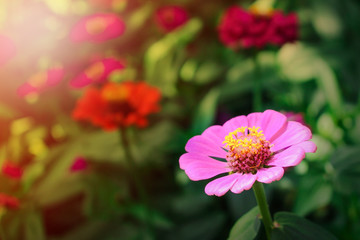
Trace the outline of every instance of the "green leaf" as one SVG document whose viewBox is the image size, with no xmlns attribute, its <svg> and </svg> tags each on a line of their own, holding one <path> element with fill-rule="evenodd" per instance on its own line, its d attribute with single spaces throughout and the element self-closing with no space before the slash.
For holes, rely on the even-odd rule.
<svg viewBox="0 0 360 240">
<path fill-rule="evenodd" d="M 25 239 L 28 240 L 32 240 L 34 239 L 41 240 L 45 239 L 45 234 L 43 226 L 43 222 L 40 214 L 36 212 L 32 212 L 28 214 L 27 214 L 25 218 Z"/>
<path fill-rule="evenodd" d="M 312 211 L 327 205 L 331 201 L 332 193 L 332 188 L 331 184 L 322 177 L 323 176 L 316 175 L 310 176 L 303 178 L 298 187 L 299 191 L 297 196 L 294 208 L 294 212 L 299 215 L 304 216 Z"/>
<path fill-rule="evenodd" d="M 164 239 L 181 240 L 200 240 L 198 239 L 205 240 L 212 240 L 217 238 L 213 236 L 218 235 L 223 229 L 226 221 L 226 217 L 223 212 L 216 211 L 208 214 L 203 214 L 201 218 L 193 218 L 189 221 L 183 222 L 182 224 L 178 224 L 170 233 L 170 236 L 164 238 Z"/>
<path fill-rule="evenodd" d="M 359 146 L 355 146 L 351 147 L 347 146 L 338 149 L 335 151 L 330 159 L 330 161 L 333 167 L 333 178 L 336 189 L 341 192 L 347 194 L 351 194 L 355 192 L 360 195 L 359 183 L 360 181 L 360 160 L 359 156 L 360 154 L 360 150 Z"/>
<path fill-rule="evenodd" d="M 44 161 L 46 168 L 41 170 L 44 174 L 40 176 L 38 180 L 38 184 L 33 185 L 32 192 L 37 201 L 41 205 L 48 205 L 54 202 L 62 200 L 57 198 L 63 196 L 68 196 L 67 192 L 74 192 L 73 188 L 78 186 L 73 186 L 70 188 L 68 188 L 66 183 L 62 183 L 66 179 L 66 175 L 69 174 L 69 169 L 74 159 L 77 155 L 76 149 L 70 148 L 71 145 L 66 144 L 54 147 L 44 159 L 38 159 L 38 161 Z M 56 188 L 56 194 L 49 194 Z M 62 188 L 59 188 L 60 184 L 64 184 Z M 34 181 L 34 179 L 31 180 Z"/>
<path fill-rule="evenodd" d="M 192 130 L 193 133 L 196 134 L 200 133 L 208 127 L 214 122 L 215 115 L 216 113 L 217 103 L 220 93 L 221 92 L 217 89 L 213 89 L 206 95 L 200 103 L 194 117 L 193 125 Z"/>
<path fill-rule="evenodd" d="M 201 63 L 195 72 L 194 81 L 199 84 L 205 84 L 210 82 L 214 80 L 218 77 L 219 77 L 222 72 L 222 68 L 220 64 L 214 61 L 206 61 L 202 63 Z"/>
<path fill-rule="evenodd" d="M 249 239 L 254 239 L 258 233 L 260 226 L 259 213 L 260 215 L 259 208 L 256 206 L 240 218 L 231 229 L 229 238 L 227 239 L 230 240 Z"/>
<path fill-rule="evenodd" d="M 319 226 L 311 222 L 292 213 L 286 212 L 279 212 L 275 214 L 275 218 L 274 223 L 275 227 L 272 232 L 272 240 L 305 240 L 303 239 L 310 240 L 334 240 L 337 238 L 330 233 Z"/>
<path fill-rule="evenodd" d="M 165 96 L 173 96 L 176 92 L 175 85 L 180 69 L 183 64 L 185 57 L 183 50 L 187 43 L 194 39 L 196 35 L 200 30 L 202 26 L 202 22 L 198 19 L 192 19 L 181 28 L 168 34 L 163 38 L 156 42 L 148 48 L 144 58 L 145 62 L 145 71 L 146 79 L 150 84 L 160 88 Z"/>
<path fill-rule="evenodd" d="M 166 217 L 160 212 L 156 210 L 151 209 L 146 206 L 139 204 L 134 204 L 126 207 L 126 211 L 143 222 L 150 221 L 150 223 L 159 228 L 166 229 L 173 227 L 173 222 L 172 224 L 171 220 Z"/>
<path fill-rule="evenodd" d="M 288 79 L 293 82 L 304 82 L 312 79 L 316 79 L 318 86 L 324 94 L 330 107 L 337 117 L 341 117 L 343 114 L 343 101 L 338 81 L 334 72 L 327 62 L 322 58 L 318 52 L 310 47 L 300 44 L 287 44 L 279 51 L 278 58 L 281 73 Z"/>
</svg>

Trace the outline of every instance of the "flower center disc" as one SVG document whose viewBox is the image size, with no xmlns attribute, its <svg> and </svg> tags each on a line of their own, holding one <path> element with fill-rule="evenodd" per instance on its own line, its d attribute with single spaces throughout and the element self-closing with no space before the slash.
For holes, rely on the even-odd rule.
<svg viewBox="0 0 360 240">
<path fill-rule="evenodd" d="M 251 173 L 255 174 L 257 170 L 265 166 L 267 162 L 271 156 L 270 146 L 270 142 L 265 140 L 264 134 L 260 130 L 259 132 L 259 127 L 241 127 L 230 133 L 225 137 L 225 141 L 223 143 L 228 151 L 226 158 L 230 167 L 232 168 L 233 172 L 246 173 Z"/>
</svg>

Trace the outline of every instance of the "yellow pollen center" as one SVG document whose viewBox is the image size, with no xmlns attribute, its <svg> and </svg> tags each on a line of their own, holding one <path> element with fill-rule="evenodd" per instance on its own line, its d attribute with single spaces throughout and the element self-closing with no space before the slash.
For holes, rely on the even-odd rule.
<svg viewBox="0 0 360 240">
<path fill-rule="evenodd" d="M 129 95 L 129 92 L 127 88 L 123 86 L 114 84 L 107 84 L 103 89 L 101 95 L 107 100 L 111 102 L 121 102 L 125 100 Z"/>
<path fill-rule="evenodd" d="M 225 137 L 225 139 L 222 144 L 226 144 L 224 148 L 228 148 L 230 151 L 234 151 L 237 155 L 242 155 L 250 153 L 253 154 L 257 154 L 258 150 L 259 150 L 263 147 L 264 139 L 265 141 L 264 135 L 261 130 L 260 132 L 258 127 L 241 127 L 230 133 Z"/>
<path fill-rule="evenodd" d="M 38 73 L 34 75 L 29 79 L 28 83 L 32 86 L 37 88 L 40 87 L 44 86 L 47 80 L 47 76 L 48 77 L 46 72 L 41 72 L 39 73 Z"/>
<path fill-rule="evenodd" d="M 107 25 L 107 23 L 105 19 L 101 17 L 98 17 L 91 19 L 86 22 L 85 27 L 88 33 L 94 35 L 102 33 L 105 29 Z"/>
<path fill-rule="evenodd" d="M 232 169 L 232 173 L 238 172 L 239 173 L 250 173 L 255 174 L 257 171 L 265 166 L 271 157 L 272 155 L 270 142 L 266 140 L 264 135 L 260 129 L 259 131 L 259 127 L 252 126 L 254 127 L 241 127 L 230 133 L 226 136 L 223 142 L 224 146 L 228 151 L 226 154 L 226 159 L 230 168 Z"/>
<path fill-rule="evenodd" d="M 99 62 L 92 64 L 90 67 L 85 70 L 85 75 L 91 79 L 91 80 L 95 81 L 99 79 L 103 74 L 105 70 L 105 67 L 103 63 L 102 62 Z"/>
</svg>

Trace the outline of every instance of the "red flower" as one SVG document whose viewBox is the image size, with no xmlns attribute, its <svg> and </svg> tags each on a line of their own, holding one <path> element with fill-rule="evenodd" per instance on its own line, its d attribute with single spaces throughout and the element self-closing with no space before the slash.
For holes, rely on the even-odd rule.
<svg viewBox="0 0 360 240">
<path fill-rule="evenodd" d="M 70 37 L 73 42 L 102 42 L 119 37 L 124 33 L 125 29 L 125 25 L 123 21 L 115 14 L 111 13 L 105 13 L 101 14 L 95 14 L 85 17 L 78 22 L 73 28 L 70 34 Z"/>
<path fill-rule="evenodd" d="M 56 68 L 52 68 L 44 72 L 39 72 L 33 75 L 27 82 L 20 86 L 17 90 L 18 95 L 22 96 L 22 97 L 27 95 L 31 93 L 39 93 L 49 88 L 50 87 L 57 85 L 62 79 L 64 75 L 64 71 L 62 67 L 58 67 Z"/>
<path fill-rule="evenodd" d="M 298 28 L 296 14 L 290 14 L 286 17 L 281 11 L 276 11 L 269 14 L 259 14 L 254 8 L 253 11 L 247 11 L 237 6 L 231 6 L 225 13 L 222 18 L 218 28 L 220 40 L 228 47 L 235 49 L 240 48 L 246 48 L 244 49 L 255 47 L 259 49 L 269 44 L 280 46 L 288 42 L 296 41 Z"/>
<path fill-rule="evenodd" d="M 272 21 L 271 25 L 274 29 L 274 34 L 271 36 L 273 37 L 270 41 L 272 44 L 277 45 L 282 45 L 288 42 L 293 42 L 297 40 L 298 38 L 298 22 L 296 14 L 292 13 L 286 16 L 281 12 L 279 11 L 275 11 L 272 17 Z"/>
<path fill-rule="evenodd" d="M 12 163 L 8 162 L 7 162 L 3 164 L 2 169 L 2 173 L 7 176 L 16 179 L 20 179 L 22 177 L 23 173 L 23 169 L 17 166 Z"/>
<path fill-rule="evenodd" d="M 158 104 L 161 97 L 159 90 L 150 86 L 144 82 L 131 82 L 116 83 L 106 83 L 101 89 L 93 88 L 95 87 L 88 88 L 83 97 L 78 100 L 77 105 L 73 113 L 73 118 L 76 120 L 86 120 L 97 126 L 99 126 L 106 130 L 115 130 L 120 127 L 127 127 L 133 125 L 140 127 L 145 127 L 148 123 L 147 116 L 152 113 L 158 112 L 161 108 Z"/>
<path fill-rule="evenodd" d="M 18 199 L 16 198 L 3 193 L 0 193 L 0 207 L 3 207 L 13 209 L 18 209 L 20 204 Z"/>
<path fill-rule="evenodd" d="M 166 32 L 170 32 L 183 25 L 187 22 L 189 18 L 187 13 L 185 9 L 181 7 L 177 6 L 165 6 L 158 9 L 155 14 L 155 19 L 159 27 Z"/>
<path fill-rule="evenodd" d="M 16 51 L 16 49 L 14 43 L 8 37 L 1 35 L 0 36 L 0 65 L 4 64 L 6 62 L 12 57 L 15 55 Z"/>
<path fill-rule="evenodd" d="M 77 88 L 81 88 L 86 86 L 92 83 L 100 83 L 106 81 L 108 77 L 113 71 L 122 69 L 125 67 L 123 63 L 123 62 L 117 60 L 113 58 L 107 58 L 102 60 L 94 62 L 75 78 L 71 80 L 70 85 L 73 87 Z"/>
</svg>

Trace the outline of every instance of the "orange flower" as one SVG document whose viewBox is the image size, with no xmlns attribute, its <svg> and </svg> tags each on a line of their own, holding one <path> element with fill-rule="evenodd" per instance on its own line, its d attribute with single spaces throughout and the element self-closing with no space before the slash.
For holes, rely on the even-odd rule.
<svg viewBox="0 0 360 240">
<path fill-rule="evenodd" d="M 85 120 L 108 131 L 115 130 L 122 127 L 127 127 L 133 125 L 140 127 L 144 127 L 148 125 L 147 115 L 160 111 L 159 103 L 161 96 L 160 91 L 144 82 L 129 82 L 115 83 L 107 83 L 100 89 L 92 87 L 88 88 L 83 97 L 78 100 L 76 107 L 73 113 L 73 118 L 76 120 Z"/>
</svg>

